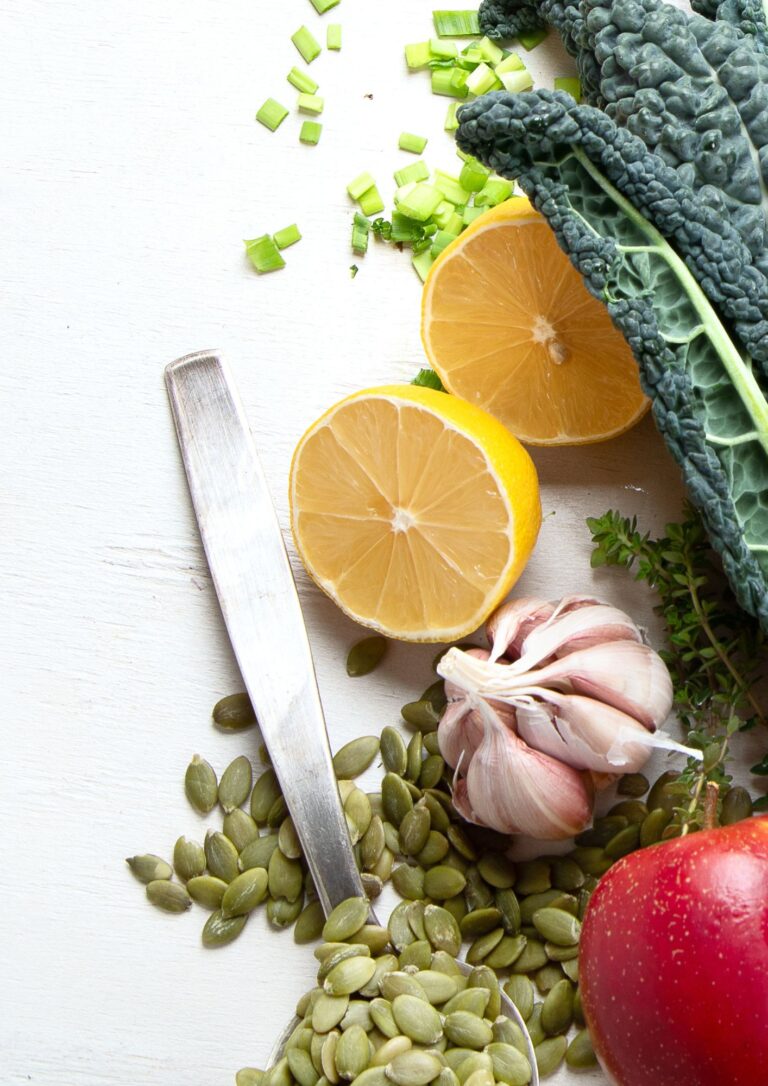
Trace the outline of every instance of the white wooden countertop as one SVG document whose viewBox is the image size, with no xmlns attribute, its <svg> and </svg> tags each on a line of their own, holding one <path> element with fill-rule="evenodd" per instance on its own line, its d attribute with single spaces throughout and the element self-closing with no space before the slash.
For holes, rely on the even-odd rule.
<svg viewBox="0 0 768 1086">
<path fill-rule="evenodd" d="M 0 180 L 0 390 L 3 751 L 0 772 L 3 839 L 0 873 L 0 1081 L 6 1086 L 231 1086 L 238 1066 L 264 1063 L 272 1041 L 313 974 L 312 954 L 256 915 L 236 943 L 212 953 L 199 945 L 204 911 L 169 917 L 148 906 L 123 857 L 148 850 L 168 856 L 178 834 L 202 838 L 205 826 L 183 798 L 182 779 L 189 757 L 198 751 L 220 769 L 245 749 L 255 754 L 257 737 L 219 735 L 209 723 L 213 702 L 240 687 L 192 517 L 162 381 L 164 364 L 195 348 L 219 346 L 237 375 L 284 528 L 287 524 L 286 481 L 291 449 L 307 425 L 335 400 L 357 387 L 410 379 L 422 363 L 419 330 L 420 288 L 406 255 L 373 246 L 351 279 L 349 178 L 370 169 L 389 196 L 401 129 L 429 135 L 428 162 L 451 170 L 457 164 L 442 126 L 447 100 L 430 96 L 426 75 L 406 75 L 401 46 L 430 36 L 430 3 L 347 0 L 321 20 L 307 0 L 106 0 L 1 0 L 0 144 L 4 166 Z M 537 451 L 545 516 L 540 543 L 519 588 L 552 596 L 593 587 L 650 621 L 649 593 L 620 573 L 591 574 L 585 516 L 618 506 L 653 531 L 680 511 L 679 474 L 648 418 L 629 435 L 600 447 Z M 344 674 L 345 651 L 360 633 L 298 572 L 332 743 L 397 722 L 399 706 L 427 685 L 432 648 L 396 646 L 379 672 L 355 682 Z M 320 146 L 300 146 L 296 113 L 273 135 L 252 119 L 267 95 L 294 104 L 285 73 L 300 60 L 289 38 L 302 22 L 323 36 L 327 20 L 344 25 L 343 52 L 323 54 L 310 68 L 327 100 Z M 244 259 L 242 240 L 297 221 L 304 236 L 280 273 L 258 278 Z M 553 41 L 529 58 L 543 82 L 572 70 Z"/>
</svg>

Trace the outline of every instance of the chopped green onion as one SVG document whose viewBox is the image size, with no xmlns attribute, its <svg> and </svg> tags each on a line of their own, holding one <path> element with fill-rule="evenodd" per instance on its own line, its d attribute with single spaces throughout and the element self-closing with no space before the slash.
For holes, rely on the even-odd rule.
<svg viewBox="0 0 768 1086">
<path fill-rule="evenodd" d="M 476 206 L 466 206 L 461 213 L 461 219 L 464 226 L 468 226 L 484 212 L 485 208 Z"/>
<path fill-rule="evenodd" d="M 491 178 L 486 183 L 482 189 L 475 196 L 474 203 L 476 207 L 493 207 L 509 198 L 512 194 L 513 186 L 511 182 L 501 178 Z"/>
<path fill-rule="evenodd" d="M 445 229 L 447 224 L 455 212 L 455 206 L 449 201 L 444 199 L 438 206 L 432 217 L 433 221 L 439 229 Z"/>
<path fill-rule="evenodd" d="M 347 185 L 347 191 L 350 197 L 354 200 L 358 200 L 363 193 L 375 185 L 374 177 L 368 172 L 363 172 Z"/>
<path fill-rule="evenodd" d="M 342 39 L 342 28 L 340 24 L 334 24 L 327 25 L 326 40 L 326 45 L 328 50 L 337 51 L 341 51 Z"/>
<path fill-rule="evenodd" d="M 310 63 L 321 53 L 321 47 L 309 30 L 306 26 L 301 26 L 290 38 L 306 63 Z"/>
<path fill-rule="evenodd" d="M 353 280 L 355 278 L 359 270 L 358 266 L 355 264 L 350 265 L 350 276 Z"/>
<path fill-rule="evenodd" d="M 300 142 L 311 145 L 315 145 L 319 142 L 323 125 L 317 122 L 308 120 L 303 122 L 300 132 L 299 137 Z"/>
<path fill-rule="evenodd" d="M 406 132 L 402 132 L 399 137 L 398 144 L 399 149 L 416 154 L 421 154 L 427 145 L 428 138 Z"/>
<path fill-rule="evenodd" d="M 299 112 L 314 114 L 316 115 L 322 113 L 324 106 L 324 98 L 313 94 L 299 93 L 297 102 Z"/>
<path fill-rule="evenodd" d="M 429 249 L 427 249 L 412 256 L 412 264 L 422 282 L 426 280 L 428 272 L 434 262 L 434 258 Z"/>
<path fill-rule="evenodd" d="M 526 50 L 530 51 L 542 42 L 546 37 L 548 32 L 548 28 L 543 28 L 534 31 L 518 33 L 517 39 Z"/>
<path fill-rule="evenodd" d="M 457 43 L 450 41 L 442 41 L 438 38 L 434 38 L 429 41 L 430 52 L 433 59 L 452 59 L 457 57 L 458 51 Z"/>
<path fill-rule="evenodd" d="M 262 274 L 283 268 L 285 263 L 271 235 L 266 234 L 258 238 L 244 241 L 248 258 L 257 272 Z"/>
<path fill-rule="evenodd" d="M 435 32 L 438 37 L 467 37 L 480 33 L 479 19 L 477 10 L 438 10 L 433 12 L 433 20 Z"/>
<path fill-rule="evenodd" d="M 396 210 L 392 215 L 388 240 L 394 243 L 399 243 L 412 244 L 424 237 L 424 228 L 422 224 L 411 219 Z"/>
<path fill-rule="evenodd" d="M 278 249 L 282 250 L 292 245 L 301 240 L 301 234 L 296 224 L 293 224 L 280 230 L 273 235 L 273 239 Z"/>
<path fill-rule="evenodd" d="M 504 51 L 497 45 L 487 37 L 483 37 L 477 44 L 477 49 L 483 55 L 483 59 L 488 63 L 494 66 L 503 60 L 504 56 Z"/>
<path fill-rule="evenodd" d="M 458 178 L 448 174 L 436 168 L 434 172 L 434 178 L 433 185 L 442 195 L 444 199 L 455 205 L 466 204 L 470 196 L 469 192 L 462 187 Z"/>
<path fill-rule="evenodd" d="M 433 70 L 431 76 L 431 88 L 433 94 L 461 98 L 465 98 L 469 92 L 466 85 L 468 73 L 459 67 L 452 67 L 448 69 Z"/>
<path fill-rule="evenodd" d="M 341 0 L 311 0 L 312 5 L 319 14 L 323 14 L 338 4 Z"/>
<path fill-rule="evenodd" d="M 369 238 L 370 224 L 367 218 L 358 212 L 356 212 L 353 219 L 353 223 L 351 241 L 352 250 L 358 255 L 363 255 L 367 252 Z"/>
<path fill-rule="evenodd" d="M 490 176 L 491 171 L 475 159 L 471 159 L 464 164 L 459 176 L 459 184 L 468 192 L 478 192 L 483 189 L 486 182 Z"/>
<path fill-rule="evenodd" d="M 313 94 L 317 91 L 319 84 L 306 73 L 295 67 L 293 67 L 288 74 L 287 79 L 299 92 L 304 93 Z"/>
<path fill-rule="evenodd" d="M 413 385 L 430 388 L 439 391 L 445 391 L 444 387 L 438 375 L 433 370 L 424 368 L 419 370 L 417 376 L 410 382 Z"/>
<path fill-rule="evenodd" d="M 469 70 L 472 70 L 485 61 L 485 57 L 482 51 L 478 47 L 478 43 L 472 43 L 464 49 L 463 49 L 457 61 L 460 66 Z"/>
<path fill-rule="evenodd" d="M 256 120 L 274 132 L 280 125 L 288 114 L 289 110 L 272 98 L 268 98 L 259 109 L 256 114 Z"/>
<path fill-rule="evenodd" d="M 454 211 L 443 228 L 446 232 L 458 235 L 464 227 L 463 216 L 457 212 L 459 211 Z"/>
<path fill-rule="evenodd" d="M 441 192 L 434 186 L 423 182 L 415 184 L 411 190 L 406 194 L 399 190 L 395 197 L 396 205 L 400 213 L 419 222 L 426 222 L 433 214 L 443 199 Z"/>
<path fill-rule="evenodd" d="M 407 67 L 412 71 L 423 69 L 428 67 L 432 58 L 430 50 L 430 43 L 427 41 L 423 42 L 409 44 L 405 46 L 405 56 Z"/>
<path fill-rule="evenodd" d="M 378 213 L 384 209 L 384 203 L 375 184 L 370 187 L 359 197 L 358 201 L 360 208 L 364 215 L 369 216 Z"/>
<path fill-rule="evenodd" d="M 511 93 L 519 93 L 530 89 L 533 85 L 533 79 L 527 69 L 503 73 L 500 78 L 505 90 Z"/>
<path fill-rule="evenodd" d="M 406 185 L 410 182 L 416 182 L 426 180 L 429 176 L 429 170 L 422 159 L 394 172 L 394 179 L 398 187 Z"/>
<path fill-rule="evenodd" d="M 471 94 L 478 96 L 484 94 L 493 89 L 500 89 L 501 83 L 490 66 L 483 62 L 469 74 L 466 80 L 466 87 Z"/>
<path fill-rule="evenodd" d="M 494 66 L 494 71 L 499 78 L 504 73 L 525 69 L 524 63 L 517 53 L 512 52 L 501 61 Z"/>
<path fill-rule="evenodd" d="M 554 79 L 554 89 L 564 91 L 569 94 L 575 99 L 577 103 L 581 101 L 581 89 L 580 80 L 575 77 L 559 77 Z"/>
<path fill-rule="evenodd" d="M 460 126 L 456 115 L 460 104 L 459 102 L 454 101 L 449 104 L 444 124 L 444 130 L 448 132 L 455 131 Z"/>
<path fill-rule="evenodd" d="M 430 250 L 431 254 L 435 257 L 439 255 L 458 235 L 445 230 L 440 230 L 435 235 L 432 241 Z"/>
</svg>

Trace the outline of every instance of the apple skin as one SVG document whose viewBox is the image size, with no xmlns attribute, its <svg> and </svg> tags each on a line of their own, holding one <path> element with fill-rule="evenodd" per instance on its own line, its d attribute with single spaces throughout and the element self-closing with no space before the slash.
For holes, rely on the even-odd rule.
<svg viewBox="0 0 768 1086">
<path fill-rule="evenodd" d="M 768 1081 L 768 816 L 751 818 L 727 827 L 699 832 L 640 850 L 620 860 L 602 877 L 587 906 L 581 935 L 579 969 L 582 1006 L 598 1058 L 609 1079 L 618 1086 L 764 1086 Z"/>
</svg>

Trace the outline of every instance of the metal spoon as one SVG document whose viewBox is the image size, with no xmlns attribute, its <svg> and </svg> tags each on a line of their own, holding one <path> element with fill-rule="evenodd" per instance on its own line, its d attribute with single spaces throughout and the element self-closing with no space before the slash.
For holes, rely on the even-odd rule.
<svg viewBox="0 0 768 1086">
<path fill-rule="evenodd" d="M 292 817 L 325 914 L 346 898 L 364 895 L 341 806 L 311 654 L 295 584 L 268 488 L 239 397 L 225 366 L 215 352 L 203 351 L 185 356 L 166 367 L 166 383 L 193 504 L 213 581 L 238 664 L 257 716 L 261 732 Z M 514 1004 L 502 992 L 502 1009 L 522 1030 L 532 1071 L 531 1086 L 539 1084 L 533 1047 L 523 1019 Z M 295 1018 L 276 1044 L 269 1063 L 280 1057 L 285 1043 L 296 1023 Z M 459 963 L 464 973 L 471 972 L 466 963 Z"/>
</svg>

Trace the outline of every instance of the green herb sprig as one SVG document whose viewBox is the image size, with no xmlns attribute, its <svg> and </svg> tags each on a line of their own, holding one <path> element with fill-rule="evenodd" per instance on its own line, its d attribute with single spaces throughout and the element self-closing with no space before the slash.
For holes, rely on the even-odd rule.
<svg viewBox="0 0 768 1086">
<path fill-rule="evenodd" d="M 654 539 L 638 530 L 636 516 L 630 519 L 613 510 L 587 521 L 593 540 L 592 567 L 617 566 L 634 571 L 636 580 L 645 581 L 656 591 L 659 601 L 655 609 L 666 624 L 668 647 L 660 652 L 671 673 L 675 693 L 674 708 L 687 734 L 687 743 L 703 751 L 703 761 L 691 760 L 670 789 L 681 798 L 677 813 L 683 834 L 703 823 L 706 784 L 711 781 L 726 791 L 732 779 L 726 768 L 731 755 L 731 739 L 736 733 L 768 722 L 755 690 L 764 658 L 765 638 L 758 625 L 737 603 L 695 510 L 686 505 L 683 521 L 666 525 L 664 535 Z M 768 755 L 751 772 L 768 774 Z M 756 802 L 755 809 L 768 809 L 768 796 Z"/>
</svg>

